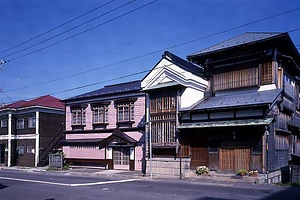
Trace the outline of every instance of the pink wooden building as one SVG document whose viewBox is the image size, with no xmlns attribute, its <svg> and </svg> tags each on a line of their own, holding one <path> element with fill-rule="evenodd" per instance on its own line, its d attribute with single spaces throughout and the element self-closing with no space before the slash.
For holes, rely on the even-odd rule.
<svg viewBox="0 0 300 200">
<path fill-rule="evenodd" d="M 144 136 L 145 123 L 144 119 L 145 107 L 145 100 L 144 95 L 141 91 L 141 86 L 140 81 L 135 81 L 107 86 L 103 88 L 67 99 L 63 101 L 66 107 L 66 129 L 65 134 L 66 138 L 62 143 L 66 161 L 71 165 L 82 166 L 95 166 L 107 169 L 137 170 L 139 171 L 144 170 L 144 155 L 143 150 L 145 141 Z"/>
</svg>

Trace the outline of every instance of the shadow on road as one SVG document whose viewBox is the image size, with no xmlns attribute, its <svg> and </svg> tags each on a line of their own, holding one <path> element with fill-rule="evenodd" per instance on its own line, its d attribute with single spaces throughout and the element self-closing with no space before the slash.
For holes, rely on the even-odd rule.
<svg viewBox="0 0 300 200">
<path fill-rule="evenodd" d="M 254 199 L 263 200 L 287 200 L 285 199 L 292 200 L 299 200 L 300 198 L 300 188 L 298 187 L 286 187 L 286 188 L 277 192 L 273 192 L 273 193 L 267 195 L 267 196 L 254 198 Z M 194 200 L 228 200 L 228 198 L 209 197 L 206 197 L 202 198 L 197 198 Z"/>
<path fill-rule="evenodd" d="M 4 185 L 0 183 L 0 190 L 8 187 L 9 186 Z"/>
</svg>

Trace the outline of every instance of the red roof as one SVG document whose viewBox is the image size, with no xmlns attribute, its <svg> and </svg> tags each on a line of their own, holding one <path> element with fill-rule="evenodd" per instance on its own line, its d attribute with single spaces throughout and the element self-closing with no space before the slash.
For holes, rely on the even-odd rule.
<svg viewBox="0 0 300 200">
<path fill-rule="evenodd" d="M 28 101 L 23 101 L 25 100 L 18 101 L 14 103 L 5 106 L 2 108 L 14 108 L 14 109 L 27 107 L 34 106 L 40 106 L 53 108 L 64 109 L 64 106 L 62 102 L 58 99 L 52 96 L 48 95 L 40 97 L 39 97 L 35 99 Z"/>
</svg>

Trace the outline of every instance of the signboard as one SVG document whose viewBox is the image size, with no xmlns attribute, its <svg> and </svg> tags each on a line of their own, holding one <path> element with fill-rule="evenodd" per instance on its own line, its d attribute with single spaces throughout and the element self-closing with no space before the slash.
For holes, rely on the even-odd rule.
<svg viewBox="0 0 300 200">
<path fill-rule="evenodd" d="M 63 169 L 63 156 L 60 154 L 50 154 L 49 157 L 49 167 L 54 168 Z"/>
</svg>

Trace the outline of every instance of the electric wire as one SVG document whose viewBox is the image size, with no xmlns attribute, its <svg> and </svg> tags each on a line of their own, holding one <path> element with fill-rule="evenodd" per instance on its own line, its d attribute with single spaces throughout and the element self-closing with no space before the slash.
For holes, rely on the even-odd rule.
<svg viewBox="0 0 300 200">
<path fill-rule="evenodd" d="M 59 25 L 51 29 L 47 30 L 47 31 L 33 37 L 18 44 L 2 51 L 0 53 L 1 54 L 25 44 L 38 38 L 51 32 L 68 24 L 72 22 L 89 14 L 109 4 L 115 1 L 116 0 L 110 0 L 110 1 L 103 4 L 101 4 L 101 5 L 78 16 Z"/>
<path fill-rule="evenodd" d="M 102 66 L 76 73 L 66 76 L 46 81 L 22 87 L 15 89 L 9 90 L 6 92 L 10 92 L 28 88 L 35 86 L 44 85 L 44 84 L 53 82 L 77 76 L 102 69 L 110 67 L 127 62 L 149 56 L 158 53 L 171 49 L 172 49 L 192 43 L 209 38 L 238 29 L 244 27 L 260 22 L 268 20 L 288 13 L 300 10 L 300 6 L 299 8 L 293 9 L 286 11 L 273 15 L 256 20 L 253 21 L 245 24 L 236 26 L 231 28 L 201 37 L 181 43 L 171 46 L 157 50 L 144 54 L 130 58 L 110 64 Z M 287 32 L 292 32 L 300 30 L 300 28 L 296 28 Z"/>
<path fill-rule="evenodd" d="M 108 11 L 91 19 L 84 22 L 64 31 L 60 33 L 50 37 L 46 39 L 32 45 L 17 51 L 3 56 L 3 58 L 6 58 L 11 56 L 22 52 L 27 50 L 44 43 L 48 41 L 58 37 L 69 32 L 74 30 L 97 19 L 115 11 L 124 7 L 136 1 L 137 0 L 133 0 L 131 1 L 126 3 L 122 5 Z M 107 23 L 102 23 L 101 25 L 97 25 L 96 27 L 100 27 L 100 26 L 105 24 Z"/>
<path fill-rule="evenodd" d="M 106 21 L 102 23 L 92 27 L 80 32 L 66 38 L 58 41 L 56 42 L 41 48 L 25 54 L 15 57 L 11 59 L 7 60 L 7 62 L 11 62 L 12 61 L 17 60 L 24 57 L 41 51 L 68 40 L 83 34 L 89 31 L 94 30 L 94 29 L 109 23 L 127 15 L 128 15 L 145 7 L 149 6 L 154 3 L 158 1 L 159 0 L 154 0 L 150 2 L 136 8 L 122 14 L 118 16 Z"/>
</svg>

